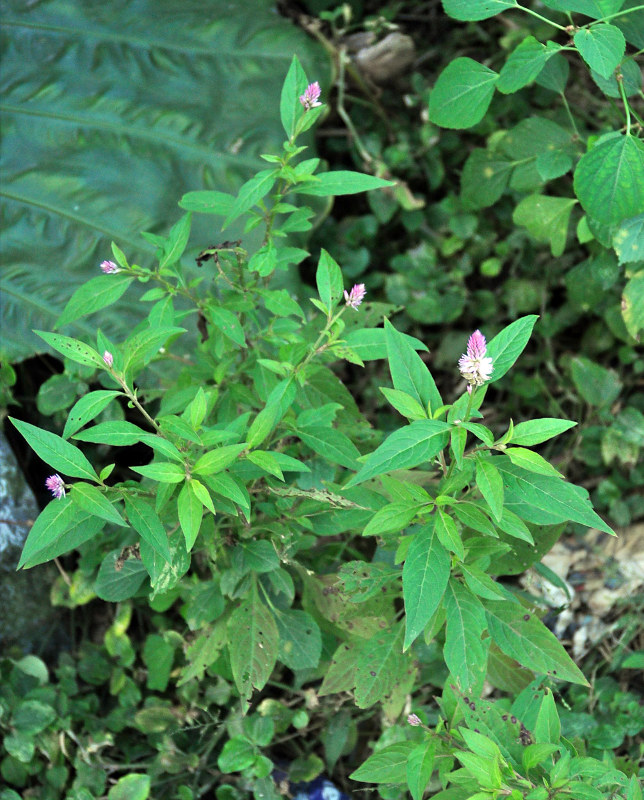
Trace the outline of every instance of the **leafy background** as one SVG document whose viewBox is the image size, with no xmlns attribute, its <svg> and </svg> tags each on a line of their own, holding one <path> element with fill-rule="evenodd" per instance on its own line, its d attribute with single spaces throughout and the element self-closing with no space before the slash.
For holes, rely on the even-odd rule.
<svg viewBox="0 0 644 800">
<path fill-rule="evenodd" d="M 5 222 L 2 244 L 3 356 L 14 362 L 44 349 L 32 329 L 50 329 L 76 285 L 96 275 L 100 260 L 111 257 L 110 240 L 118 242 L 136 262 L 147 263 L 154 249 L 138 235 L 142 230 L 162 234 L 178 216 L 177 200 L 185 192 L 198 189 L 235 190 L 261 163 L 258 155 L 275 149 L 283 140 L 278 111 L 280 86 L 294 52 L 310 73 L 322 78 L 325 60 L 302 31 L 276 13 L 271 0 L 257 0 L 250 15 L 245 4 L 214 0 L 119 0 L 107 3 L 90 0 L 54 0 L 33 3 L 11 0 L 2 4 L 3 67 L 0 78 L 3 149 L 2 212 Z M 137 311 L 131 298 L 115 307 L 110 322 L 113 337 L 131 328 Z M 220 231 L 203 218 L 195 224 L 194 241 L 209 245 Z M 95 328 L 86 321 L 74 329 L 91 335 Z"/>
</svg>

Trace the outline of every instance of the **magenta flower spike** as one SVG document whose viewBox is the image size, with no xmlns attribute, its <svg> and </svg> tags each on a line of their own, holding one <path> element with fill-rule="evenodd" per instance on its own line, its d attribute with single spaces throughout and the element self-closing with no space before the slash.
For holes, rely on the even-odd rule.
<svg viewBox="0 0 644 800">
<path fill-rule="evenodd" d="M 344 297 L 346 305 L 356 310 L 362 302 L 366 294 L 365 284 L 357 284 L 352 287 L 351 292 L 344 291 Z"/>
<path fill-rule="evenodd" d="M 486 356 L 487 346 L 485 336 L 477 329 L 469 338 L 467 345 L 466 353 L 461 356 L 458 363 L 459 369 L 463 378 L 469 382 L 468 391 L 471 392 L 473 386 L 480 386 L 490 379 L 493 372 L 493 362 L 492 358 Z"/>
<path fill-rule="evenodd" d="M 53 474 L 46 479 L 45 483 L 46 487 L 52 494 L 55 499 L 62 499 L 66 495 L 64 482 L 59 474 Z"/>
<path fill-rule="evenodd" d="M 103 355 L 103 360 L 105 364 L 110 369 L 113 365 L 113 356 L 110 352 L 106 350 Z"/>
<path fill-rule="evenodd" d="M 100 265 L 100 269 L 106 274 L 114 274 L 120 272 L 121 270 L 115 262 L 107 260 L 104 260 Z"/>
<path fill-rule="evenodd" d="M 300 102 L 306 111 L 322 105 L 319 99 L 321 93 L 321 89 L 318 82 L 316 82 L 309 84 L 304 94 L 299 97 Z"/>
<path fill-rule="evenodd" d="M 411 726 L 417 727 L 422 725 L 422 721 L 420 719 L 417 715 L 412 713 L 408 715 L 407 719 L 407 723 Z"/>
</svg>

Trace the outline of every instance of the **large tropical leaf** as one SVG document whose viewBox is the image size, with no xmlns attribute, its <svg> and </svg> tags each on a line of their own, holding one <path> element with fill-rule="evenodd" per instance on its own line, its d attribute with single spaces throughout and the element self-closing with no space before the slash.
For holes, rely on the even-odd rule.
<svg viewBox="0 0 644 800">
<path fill-rule="evenodd" d="M 96 274 L 100 260 L 111 258 L 109 240 L 116 240 L 133 263 L 149 263 L 154 251 L 138 234 L 143 230 L 164 235 L 180 215 L 176 203 L 184 192 L 203 189 L 234 191 L 263 163 L 257 156 L 279 147 L 284 138 L 279 115 L 280 88 L 293 54 L 297 53 L 312 79 L 324 78 L 320 53 L 301 31 L 275 13 L 272 0 L 254 0 L 251 14 L 243 0 L 45 0 L 33 4 L 22 0 L 4 0 L 2 27 L 3 66 L 0 73 L 3 179 L 0 193 L 4 223 L 2 273 L 4 355 L 15 361 L 44 348 L 31 329 L 50 329 L 75 287 Z M 109 317 L 110 337 L 115 339 L 132 328 L 136 311 L 131 289 Z M 218 239 L 219 226 L 212 217 L 197 217 L 188 257 Z M 69 331 L 87 334 L 97 326 L 92 316 Z"/>
</svg>

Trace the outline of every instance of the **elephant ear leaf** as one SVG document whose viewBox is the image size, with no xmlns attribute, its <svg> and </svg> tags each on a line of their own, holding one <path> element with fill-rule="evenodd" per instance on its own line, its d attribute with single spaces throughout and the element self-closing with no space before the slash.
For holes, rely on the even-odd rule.
<svg viewBox="0 0 644 800">
<path fill-rule="evenodd" d="M 233 193 L 263 164 L 258 155 L 278 149 L 284 138 L 279 110 L 281 84 L 296 50 L 308 73 L 324 79 L 323 56 L 298 28 L 274 13 L 274 0 L 257 0 L 250 15 L 244 3 L 211 0 L 205 12 L 203 4 L 186 4 L 184 0 L 165 0 L 161 14 L 156 0 L 118 0 L 104 5 L 73 0 L 63 3 L 7 3 L 3 23 L 3 66 L 0 79 L 3 102 L 3 147 L 2 212 L 4 223 L 1 290 L 3 297 L 3 356 L 17 361 L 43 349 L 32 329 L 50 330 L 76 287 L 97 275 L 100 261 L 112 258 L 110 242 L 118 243 L 136 263 L 151 264 L 156 250 L 139 236 L 142 230 L 167 232 L 182 214 L 175 204 L 184 193 L 210 187 Z M 110 308 L 110 327 L 115 341 L 126 336 L 136 323 L 137 304 L 127 295 Z M 212 216 L 194 216 L 194 242 L 212 237 Z M 96 329 L 89 318 L 74 323 L 73 334 L 92 335 Z"/>
</svg>

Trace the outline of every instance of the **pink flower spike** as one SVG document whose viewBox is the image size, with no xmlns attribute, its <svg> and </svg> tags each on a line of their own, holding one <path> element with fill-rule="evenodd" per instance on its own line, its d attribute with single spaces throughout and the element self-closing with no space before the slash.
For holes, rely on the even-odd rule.
<svg viewBox="0 0 644 800">
<path fill-rule="evenodd" d="M 100 269 L 106 274 L 114 274 L 120 272 L 121 270 L 115 262 L 107 260 L 104 260 L 100 265 Z"/>
<path fill-rule="evenodd" d="M 66 495 L 64 482 L 59 474 L 54 474 L 46 479 L 45 483 L 46 487 L 52 494 L 55 499 L 62 499 Z"/>
<path fill-rule="evenodd" d="M 344 291 L 344 298 L 347 306 L 357 309 L 362 302 L 366 294 L 365 284 L 357 284 L 352 287 L 351 292 Z"/>
<path fill-rule="evenodd" d="M 466 353 L 461 356 L 458 363 L 459 369 L 463 378 L 468 381 L 468 392 L 471 392 L 473 386 L 480 386 L 489 380 L 493 372 L 493 362 L 492 358 L 486 356 L 487 347 L 485 336 L 477 329 L 469 338 L 467 345 Z"/>
<path fill-rule="evenodd" d="M 417 715 L 412 713 L 408 715 L 407 719 L 407 723 L 411 726 L 417 727 L 422 725 L 422 721 L 420 719 Z"/>
<path fill-rule="evenodd" d="M 103 360 L 105 364 L 110 369 L 113 365 L 113 356 L 110 352 L 106 350 L 103 355 Z"/>
<path fill-rule="evenodd" d="M 299 101 L 305 109 L 307 111 L 311 109 L 323 105 L 318 101 L 321 94 L 321 90 L 318 82 L 316 82 L 309 84 L 304 94 L 299 97 Z"/>
</svg>

